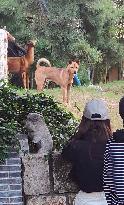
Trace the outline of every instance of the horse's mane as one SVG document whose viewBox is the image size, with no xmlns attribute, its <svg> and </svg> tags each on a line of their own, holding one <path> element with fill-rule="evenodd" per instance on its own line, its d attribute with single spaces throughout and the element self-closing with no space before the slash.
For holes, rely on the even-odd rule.
<svg viewBox="0 0 124 205">
<path fill-rule="evenodd" d="M 20 57 L 25 55 L 26 54 L 26 50 L 18 45 L 15 41 L 8 41 L 8 52 L 7 56 L 10 57 Z"/>
</svg>

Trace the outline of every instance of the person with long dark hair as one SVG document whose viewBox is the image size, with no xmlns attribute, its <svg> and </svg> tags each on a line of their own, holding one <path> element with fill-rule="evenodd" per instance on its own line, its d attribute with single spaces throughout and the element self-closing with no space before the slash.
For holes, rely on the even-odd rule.
<svg viewBox="0 0 124 205">
<path fill-rule="evenodd" d="M 68 161 L 72 163 L 72 169 L 70 174 L 73 180 L 78 186 L 80 190 L 75 199 L 74 202 L 75 205 L 107 205 L 107 204 L 103 190 L 103 173 L 104 159 L 104 155 L 106 144 L 108 140 L 112 135 L 111 127 L 107 109 L 105 103 L 101 100 L 97 99 L 93 99 L 86 104 L 83 114 L 82 119 L 77 132 L 63 149 L 62 154 L 63 158 Z"/>
</svg>

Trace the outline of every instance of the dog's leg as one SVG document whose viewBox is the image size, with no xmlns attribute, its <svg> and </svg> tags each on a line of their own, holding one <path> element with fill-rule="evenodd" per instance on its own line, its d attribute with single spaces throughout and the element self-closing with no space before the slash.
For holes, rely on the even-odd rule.
<svg viewBox="0 0 124 205">
<path fill-rule="evenodd" d="M 70 94 L 71 86 L 70 83 L 67 87 L 67 102 L 69 105 L 70 99 Z"/>
<path fill-rule="evenodd" d="M 67 102 L 67 87 L 61 87 L 62 89 L 63 101 L 66 105 Z"/>
<path fill-rule="evenodd" d="M 43 81 L 43 78 L 41 82 L 38 82 L 37 87 L 37 91 L 42 91 L 44 88 L 45 82 L 45 78 Z"/>
</svg>

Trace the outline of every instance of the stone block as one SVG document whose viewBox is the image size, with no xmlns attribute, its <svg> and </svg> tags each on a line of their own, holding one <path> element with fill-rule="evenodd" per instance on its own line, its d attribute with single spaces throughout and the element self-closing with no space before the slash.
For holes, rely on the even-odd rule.
<svg viewBox="0 0 124 205">
<path fill-rule="evenodd" d="M 4 191 L 0 192 L 0 198 L 9 197 L 14 197 L 18 196 L 21 197 L 22 195 L 22 191 L 18 190 L 10 191 L 11 190 L 8 191 Z"/>
<path fill-rule="evenodd" d="M 0 178 L 8 178 L 8 172 L 7 171 L 5 172 L 0 172 Z"/>
<path fill-rule="evenodd" d="M 14 165 L 10 165 L 12 166 L 8 165 L 9 166 L 5 165 L 7 166 L 3 165 L 0 165 L 0 172 L 3 171 L 8 171 L 6 172 L 13 171 L 21 171 L 21 165 L 16 166 Z"/>
<path fill-rule="evenodd" d="M 21 159 L 19 158 L 9 158 L 7 159 L 6 160 L 6 164 L 9 165 L 21 165 Z"/>
<path fill-rule="evenodd" d="M 69 175 L 71 168 L 71 164 L 70 164 L 67 162 L 63 161 L 63 160 L 60 153 L 57 153 L 53 154 L 53 170 L 54 186 L 54 191 L 57 193 L 73 192 L 77 192 L 78 190 L 78 189 L 75 183 L 70 179 Z"/>
<path fill-rule="evenodd" d="M 9 203 L 9 198 L 5 197 L 4 198 L 0 197 L 0 205 L 7 204 Z"/>
<path fill-rule="evenodd" d="M 23 180 L 24 182 L 24 191 L 26 195 L 36 195 L 48 193 L 50 192 L 50 186 L 49 173 L 49 169 L 48 160 L 44 159 L 46 158 L 42 156 L 37 154 L 33 154 L 31 155 L 27 155 L 22 158 L 22 162 L 24 166 Z"/>
<path fill-rule="evenodd" d="M 20 149 L 19 154 L 21 158 L 22 156 L 29 153 L 29 147 L 28 140 L 28 136 L 26 134 L 22 134 L 18 133 L 16 136 L 16 137 L 19 141 L 20 145 Z"/>
<path fill-rule="evenodd" d="M 1 186 L 3 183 L 3 185 L 12 184 L 21 184 L 22 183 L 22 179 L 20 178 L 6 178 L 8 179 L 4 178 L 6 179 L 2 178 L 2 180 L 0 177 L 0 182 Z"/>
<path fill-rule="evenodd" d="M 20 204 L 23 200 L 23 198 L 21 197 L 15 197 L 8 199 L 10 200 L 10 204 L 13 203 L 19 203 Z"/>
<path fill-rule="evenodd" d="M 0 191 L 5 191 L 9 190 L 9 186 L 7 185 L 1 185 L 0 183 Z"/>
<path fill-rule="evenodd" d="M 66 197 L 64 196 L 40 196 L 38 197 L 33 197 L 27 200 L 27 205 L 66 205 Z"/>
</svg>

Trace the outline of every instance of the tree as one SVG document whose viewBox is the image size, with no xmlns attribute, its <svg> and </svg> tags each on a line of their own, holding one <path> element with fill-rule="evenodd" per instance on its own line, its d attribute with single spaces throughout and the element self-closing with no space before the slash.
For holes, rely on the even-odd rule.
<svg viewBox="0 0 124 205">
<path fill-rule="evenodd" d="M 8 31 L 14 34 L 17 39 L 22 41 L 26 41 L 31 35 L 31 31 L 29 27 L 27 25 L 26 19 L 26 15 L 19 3 L 19 1 L 15 0 L 1 0 L 0 15 L 0 25 L 2 26 L 6 26 Z"/>
<path fill-rule="evenodd" d="M 117 26 L 123 14 L 122 9 L 121 7 L 117 8 L 113 2 L 114 1 L 108 0 L 102 0 L 100 1 L 97 0 L 88 2 L 82 1 L 81 0 L 81 4 L 79 4 L 80 11 L 81 25 L 81 30 L 84 31 L 85 38 L 87 39 L 91 46 L 95 46 L 102 54 L 102 61 L 100 64 L 96 64 L 97 67 L 102 67 L 106 68 L 106 74 L 111 65 L 119 62 L 123 55 L 123 46 L 120 42 L 117 37 L 118 30 L 118 26 Z"/>
<path fill-rule="evenodd" d="M 18 40 L 24 41 L 29 38 L 37 38 L 38 40 L 36 51 L 36 59 L 40 57 L 48 57 L 52 63 L 58 66 L 64 66 L 71 57 L 77 56 L 81 60 L 83 64 L 86 68 L 90 66 L 95 70 L 103 71 L 107 73 L 112 64 L 118 64 L 123 57 L 123 44 L 118 37 L 119 32 L 123 33 L 123 27 L 121 32 L 120 32 L 119 21 L 123 18 L 124 14 L 124 6 L 115 6 L 116 4 L 111 0 L 65 0 L 19 0 L 1 0 L 0 16 L 2 17 L 0 21 L 2 26 L 3 25 L 7 24 L 7 28 L 14 34 L 15 34 Z M 118 5 L 123 0 L 115 0 Z"/>
<path fill-rule="evenodd" d="M 95 69 L 100 69 L 107 73 L 107 72 L 111 65 L 119 63 L 119 62 L 123 55 L 123 44 L 119 41 L 117 37 L 118 29 L 118 24 L 123 14 L 123 8 L 116 7 L 112 0 L 85 0 L 75 1 L 49 0 L 48 13 L 48 21 L 46 25 L 46 36 L 52 48 L 52 57 L 55 59 L 61 59 L 61 57 L 66 60 L 71 56 L 75 55 L 79 57 L 83 62 L 87 66 L 85 67 L 91 66 Z"/>
<path fill-rule="evenodd" d="M 75 55 L 79 57 L 87 64 L 87 59 L 91 60 L 92 58 L 93 62 L 97 62 L 99 58 L 100 61 L 101 56 L 100 52 L 94 47 L 90 46 L 90 45 L 86 38 L 84 38 L 84 33 L 79 30 L 79 8 L 77 2 L 73 0 L 74 1 L 66 1 L 58 0 L 60 1 L 54 0 L 49 0 L 48 9 L 48 19 L 45 30 L 46 37 L 50 43 L 52 50 L 52 58 L 56 59 L 60 59 L 63 58 L 60 63 L 67 62 L 67 60 Z"/>
</svg>

